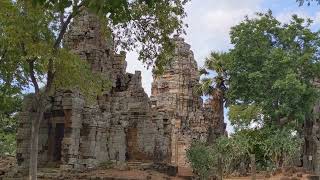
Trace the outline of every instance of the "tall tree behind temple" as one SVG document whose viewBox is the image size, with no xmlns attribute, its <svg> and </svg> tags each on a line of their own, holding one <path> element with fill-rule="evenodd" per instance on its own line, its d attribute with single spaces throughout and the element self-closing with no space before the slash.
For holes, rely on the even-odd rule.
<svg viewBox="0 0 320 180">
<path fill-rule="evenodd" d="M 48 107 L 48 97 L 55 88 L 72 88 L 77 87 L 85 94 L 89 97 L 93 97 L 106 87 L 100 88 L 107 79 L 102 79 L 99 74 L 92 74 L 88 65 L 63 47 L 62 43 L 66 32 L 71 21 L 75 18 L 84 10 L 89 10 L 97 14 L 105 24 L 105 26 L 109 26 L 116 34 L 117 39 L 121 47 L 126 50 L 131 50 L 141 45 L 140 54 L 140 59 L 149 66 L 155 66 L 157 70 L 162 70 L 162 65 L 166 63 L 167 58 L 172 52 L 172 46 L 169 36 L 175 32 L 182 33 L 184 26 L 182 20 L 185 16 L 184 5 L 188 0 L 151 1 L 145 0 L 125 0 L 121 1 L 117 0 L 104 1 L 98 0 L 76 0 L 72 1 L 68 0 L 55 1 L 49 0 L 38 0 L 28 1 L 20 0 L 16 1 L 6 0 L 1 0 L 0 3 L 0 57 L 1 61 L 0 74 L 0 80 L 13 87 L 17 87 L 21 90 L 33 86 L 35 96 L 32 109 L 37 114 L 37 118 L 32 121 L 31 146 L 29 177 L 31 179 L 36 179 L 37 170 L 38 142 L 38 138 L 39 126 Z M 11 74 L 12 78 L 1 78 L 7 74 Z M 42 89 L 40 84 L 45 84 Z M 68 74 L 66 77 L 60 74 Z M 158 58 L 156 62 L 153 61 Z"/>
<path fill-rule="evenodd" d="M 228 100 L 235 105 L 250 106 L 254 105 L 262 110 L 264 124 L 289 125 L 302 124 L 307 116 L 310 115 L 311 110 L 318 96 L 318 90 L 313 83 L 314 78 L 319 77 L 319 70 L 320 66 L 318 53 L 319 53 L 320 34 L 317 32 L 312 32 L 310 28 L 311 21 L 302 19 L 294 14 L 289 24 L 281 24 L 270 12 L 265 14 L 259 13 L 257 17 L 252 19 L 247 18 L 238 25 L 232 28 L 231 33 L 231 41 L 234 47 L 230 52 L 230 57 L 227 64 L 228 68 L 229 81 Z"/>
<path fill-rule="evenodd" d="M 206 58 L 204 68 L 201 69 L 200 72 L 201 75 L 205 75 L 205 77 L 201 79 L 200 85 L 197 90 L 204 95 L 209 97 L 209 103 L 212 109 L 213 113 L 212 119 L 210 123 L 209 132 L 208 143 L 211 145 L 216 138 L 224 134 L 225 127 L 224 120 L 224 106 L 226 99 L 226 92 L 227 88 L 226 85 L 227 77 L 227 73 L 225 67 L 225 62 L 228 55 L 227 53 L 222 53 L 212 52 L 208 58 Z"/>
<path fill-rule="evenodd" d="M 230 78 L 228 82 L 229 87 L 228 92 L 228 100 L 231 105 L 230 112 L 230 118 L 231 122 L 239 127 L 251 128 L 253 124 L 260 128 L 263 127 L 277 127 L 278 129 L 289 128 L 301 132 L 303 124 L 312 120 L 312 110 L 319 97 L 319 90 L 315 85 L 315 80 L 319 77 L 320 67 L 319 51 L 320 37 L 319 32 L 313 32 L 311 29 L 312 20 L 299 18 L 297 15 L 293 15 L 289 24 L 283 24 L 274 17 L 271 12 L 267 13 L 258 13 L 256 18 L 247 18 L 238 25 L 232 28 L 231 33 L 231 41 L 234 47 L 230 52 L 230 57 L 227 64 L 228 74 Z"/>
</svg>

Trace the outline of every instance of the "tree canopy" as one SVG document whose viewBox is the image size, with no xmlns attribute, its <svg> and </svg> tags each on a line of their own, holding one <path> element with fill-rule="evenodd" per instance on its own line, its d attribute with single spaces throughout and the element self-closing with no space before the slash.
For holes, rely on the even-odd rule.
<svg viewBox="0 0 320 180">
<path fill-rule="evenodd" d="M 16 147 L 16 138 L 15 140 L 16 132 L 16 118 L 17 112 L 21 110 L 22 99 L 22 95 L 19 93 L 13 91 L 9 92 L 10 88 L 8 88 L 2 87 L 0 91 L 0 156 L 5 155 L 14 155 Z"/>
<path fill-rule="evenodd" d="M 313 32 L 310 28 L 312 21 L 303 19 L 295 15 L 292 16 L 292 20 L 287 24 L 281 24 L 270 12 L 265 14 L 259 12 L 256 18 L 250 19 L 248 17 L 238 25 L 232 28 L 231 33 L 231 41 L 234 46 L 230 51 L 230 57 L 227 64 L 228 74 L 230 78 L 228 82 L 229 88 L 228 95 L 228 99 L 232 105 L 241 106 L 242 112 L 257 112 L 246 117 L 255 118 L 262 118 L 264 123 L 270 124 L 274 123 L 281 124 L 285 124 L 291 122 L 302 122 L 310 115 L 313 106 L 318 95 L 318 90 L 314 84 L 319 74 L 319 47 L 320 39 L 319 32 Z M 234 117 L 242 117 L 240 116 L 231 116 Z"/>
<path fill-rule="evenodd" d="M 318 4 L 319 5 L 320 4 L 320 0 L 296 0 L 299 4 L 301 6 L 305 4 L 309 5 L 310 6 L 313 2 Z"/>
<path fill-rule="evenodd" d="M 170 35 L 177 33 L 179 34 L 184 33 L 184 27 L 183 18 L 186 17 L 184 6 L 189 0 L 170 0 L 166 1 L 162 0 L 158 1 L 154 0 L 91 0 L 74 0 L 76 1 L 66 0 L 55 1 L 49 0 L 33 0 L 34 4 L 39 4 L 43 6 L 47 9 L 56 13 L 64 13 L 66 19 L 76 16 L 78 9 L 85 8 L 95 13 L 101 17 L 106 18 L 106 23 L 113 31 L 116 44 L 124 50 L 132 50 L 139 47 L 139 59 L 146 63 L 149 66 L 153 65 L 155 59 L 159 59 L 155 63 L 155 67 L 162 69 L 164 61 L 168 60 L 167 56 L 172 54 L 173 45 L 170 40 Z M 66 9 L 72 9 L 72 12 L 67 12 Z"/>
<path fill-rule="evenodd" d="M 204 66 L 200 71 L 200 75 L 204 75 L 204 76 L 201 80 L 201 86 L 198 87 L 198 91 L 204 95 L 207 95 L 212 96 L 214 92 L 218 89 L 222 91 L 226 91 L 226 86 L 225 82 L 227 81 L 227 74 L 225 66 L 226 61 L 228 57 L 228 53 L 211 52 L 209 56 L 209 57 L 206 58 Z"/>
</svg>

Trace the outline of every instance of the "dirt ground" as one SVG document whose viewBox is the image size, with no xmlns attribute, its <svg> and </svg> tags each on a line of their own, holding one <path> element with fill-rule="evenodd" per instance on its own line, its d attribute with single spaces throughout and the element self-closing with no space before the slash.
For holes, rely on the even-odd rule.
<svg viewBox="0 0 320 180">
<path fill-rule="evenodd" d="M 40 168 L 38 175 L 39 179 L 44 180 L 62 179 L 75 180 L 82 180 L 91 179 L 104 180 L 108 179 L 117 180 L 179 180 L 190 179 L 193 175 L 191 168 L 185 168 L 179 167 L 177 176 L 175 177 L 169 176 L 166 174 L 151 170 L 125 169 L 126 170 L 114 169 L 99 169 L 90 171 L 82 172 L 75 172 L 61 173 L 58 168 Z M 264 173 L 258 173 L 256 177 L 257 180 L 261 180 L 265 179 L 272 180 L 308 180 L 309 173 L 300 168 L 289 167 L 277 171 L 272 174 Z M 0 178 L 13 167 L 15 166 L 15 157 L 0 157 Z M 225 177 L 224 180 L 251 180 L 250 176 L 246 177 Z"/>
<path fill-rule="evenodd" d="M 114 169 L 99 169 L 90 171 L 80 172 L 67 172 L 61 173 L 58 168 L 43 168 L 39 167 L 38 174 L 38 180 L 60 180 L 64 179 L 73 180 L 85 180 L 89 179 L 102 180 L 106 180 L 110 179 L 115 180 L 181 180 L 186 179 L 181 177 L 173 177 L 166 174 L 151 170 L 145 170 L 145 171 L 134 169 L 129 170 L 129 169 L 124 170 Z M 9 178 L 4 178 L 6 173 L 10 171 L 15 166 L 16 162 L 15 157 L 0 157 L 0 179 L 11 179 Z M 187 170 L 181 171 L 190 175 L 190 171 Z M 23 177 L 22 179 L 27 179 L 27 177 Z M 192 176 L 192 171 L 191 174 Z"/>
<path fill-rule="evenodd" d="M 259 180 L 309 180 L 309 178 L 310 174 L 303 169 L 302 168 L 288 167 L 287 168 L 279 169 L 272 173 L 268 173 L 264 172 L 265 173 L 259 173 L 256 175 L 256 179 Z M 248 177 L 229 177 L 223 179 L 225 180 L 250 180 L 253 178 L 250 176 L 246 176 Z"/>
<path fill-rule="evenodd" d="M 282 175 L 278 176 L 274 176 L 269 178 L 267 178 L 262 175 L 257 175 L 256 179 L 259 180 L 310 180 L 306 177 L 308 176 L 300 177 L 294 177 L 280 176 Z M 230 177 L 228 178 L 224 178 L 224 180 L 251 180 L 251 177 Z"/>
<path fill-rule="evenodd" d="M 172 177 L 165 174 L 153 171 L 148 170 L 146 171 L 136 170 L 132 170 L 122 171 L 115 169 L 108 169 L 106 170 L 98 170 L 90 172 L 90 174 L 84 174 L 85 177 L 86 175 L 85 179 L 88 177 L 95 177 L 104 178 L 111 177 L 117 179 L 137 179 L 145 180 L 149 179 L 160 180 L 183 180 L 183 178 L 177 177 Z"/>
<path fill-rule="evenodd" d="M 0 176 L 4 174 L 8 171 L 14 166 L 15 166 L 15 157 L 10 156 L 2 157 L 0 155 Z"/>
</svg>

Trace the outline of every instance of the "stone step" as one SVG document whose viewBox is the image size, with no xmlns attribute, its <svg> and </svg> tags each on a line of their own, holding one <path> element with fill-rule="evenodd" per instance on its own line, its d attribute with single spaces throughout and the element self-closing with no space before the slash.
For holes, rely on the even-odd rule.
<svg viewBox="0 0 320 180">
<path fill-rule="evenodd" d="M 40 180 L 41 178 L 48 179 L 59 179 L 57 178 L 61 175 L 60 170 L 59 168 L 40 168 L 38 171 L 37 176 Z"/>
<path fill-rule="evenodd" d="M 59 173 L 60 171 L 60 169 L 58 168 L 41 168 L 37 171 L 39 172 L 46 173 Z"/>
<path fill-rule="evenodd" d="M 131 164 L 140 164 L 144 162 L 139 161 L 129 161 L 126 163 Z"/>
<path fill-rule="evenodd" d="M 131 169 L 136 169 L 140 167 L 142 163 L 140 162 L 127 162 L 128 167 Z"/>
<path fill-rule="evenodd" d="M 141 165 L 143 163 L 141 162 L 135 161 L 131 161 L 126 163 L 129 165 Z"/>
<path fill-rule="evenodd" d="M 180 177 L 193 177 L 194 175 L 192 169 L 193 168 L 184 167 L 180 167 L 179 165 L 178 170 L 178 174 L 176 174 Z"/>
<path fill-rule="evenodd" d="M 131 169 L 141 169 L 141 170 L 145 169 L 149 169 L 153 163 L 144 162 L 134 161 L 129 161 L 131 162 L 127 162 L 127 166 Z"/>
</svg>

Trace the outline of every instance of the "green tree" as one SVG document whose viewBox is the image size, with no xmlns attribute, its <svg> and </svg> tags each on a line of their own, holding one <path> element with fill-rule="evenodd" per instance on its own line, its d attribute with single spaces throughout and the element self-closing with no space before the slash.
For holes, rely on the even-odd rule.
<svg viewBox="0 0 320 180">
<path fill-rule="evenodd" d="M 301 7 L 302 5 L 307 4 L 309 6 L 312 4 L 310 3 L 317 2 L 315 3 L 320 4 L 320 0 L 296 0 L 296 2 L 298 2 Z"/>
<path fill-rule="evenodd" d="M 21 110 L 21 105 L 22 97 L 20 93 L 16 92 L 9 88 L 5 87 L 5 84 L 0 83 L 0 137 L 0 156 L 3 155 L 13 155 L 15 154 L 16 146 L 16 142 L 15 138 L 16 134 L 16 116 L 17 112 Z"/>
<path fill-rule="evenodd" d="M 205 76 L 201 79 L 199 87 L 197 87 L 197 91 L 206 96 L 209 96 L 209 100 L 212 107 L 212 110 L 214 113 L 210 123 L 209 132 L 208 143 L 212 144 L 216 138 L 214 134 L 215 123 L 222 122 L 221 125 L 223 125 L 224 119 L 224 104 L 226 100 L 225 93 L 227 89 L 226 83 L 227 79 L 227 74 L 225 66 L 226 59 L 228 58 L 228 53 L 222 53 L 212 52 L 208 58 L 206 58 L 204 68 L 200 69 L 200 74 Z"/>
<path fill-rule="evenodd" d="M 117 41 L 122 48 L 126 50 L 131 50 L 140 46 L 140 59 L 149 66 L 154 64 L 157 70 L 162 70 L 162 65 L 166 63 L 167 56 L 172 54 L 173 45 L 170 40 L 170 35 L 175 32 L 179 34 L 183 32 L 183 24 L 182 20 L 185 16 L 184 5 L 188 0 L 151 1 L 147 0 L 65 0 L 35 0 L 31 1 L 21 0 L 14 1 L 8 0 L 2 0 L 0 3 L 0 78 L 0 82 L 10 86 L 6 89 L 16 89 L 20 91 L 23 89 L 28 89 L 32 84 L 35 96 L 33 104 L 33 110 L 37 115 L 37 119 L 33 120 L 32 125 L 32 129 L 29 178 L 36 179 L 37 168 L 38 136 L 39 126 L 48 105 L 48 97 L 53 90 L 62 86 L 70 88 L 77 86 L 83 92 L 89 96 L 93 96 L 98 94 L 103 80 L 99 74 L 92 74 L 86 62 L 79 61 L 78 57 L 68 52 L 62 45 L 63 38 L 71 21 L 79 15 L 82 11 L 86 9 L 96 14 L 115 32 Z M 66 70 L 69 76 L 61 76 Z M 152 61 L 157 57 L 157 61 Z"/>
<path fill-rule="evenodd" d="M 13 116 L 6 116 L 2 114 L 0 114 L 0 156 L 4 156 L 11 155 L 11 156 L 15 155 L 16 149 L 16 118 L 13 114 Z"/>
<path fill-rule="evenodd" d="M 229 111 L 228 115 L 229 119 L 235 130 L 235 131 L 239 131 L 243 129 L 250 129 L 250 127 L 253 123 L 254 124 L 261 127 L 264 125 L 263 118 L 262 109 L 254 104 L 250 104 L 252 105 L 230 105 L 229 107 Z"/>
<path fill-rule="evenodd" d="M 313 83 L 315 78 L 319 77 L 319 45 L 320 39 L 319 32 L 312 32 L 310 28 L 312 21 L 303 19 L 293 15 L 290 23 L 286 24 L 281 24 L 278 20 L 273 17 L 271 12 L 264 14 L 258 13 L 256 18 L 250 19 L 248 17 L 238 25 L 232 28 L 231 33 L 231 41 L 234 47 L 230 52 L 230 57 L 227 63 L 228 74 L 230 77 L 229 81 L 228 99 L 231 104 L 235 106 L 241 106 L 241 108 L 254 110 L 255 114 L 251 112 L 251 119 L 258 119 L 263 120 L 264 125 L 276 124 L 281 126 L 301 124 L 305 119 L 309 117 L 313 106 L 318 96 L 318 90 Z M 231 108 L 232 111 L 238 108 Z M 248 111 L 243 112 L 248 113 Z"/>
<path fill-rule="evenodd" d="M 211 174 L 213 170 L 217 165 L 216 164 L 216 159 L 215 154 L 212 153 L 212 148 L 206 144 L 199 142 L 193 142 L 189 149 L 187 151 L 187 157 L 194 171 L 200 178 L 201 179 L 208 179 Z"/>
</svg>

